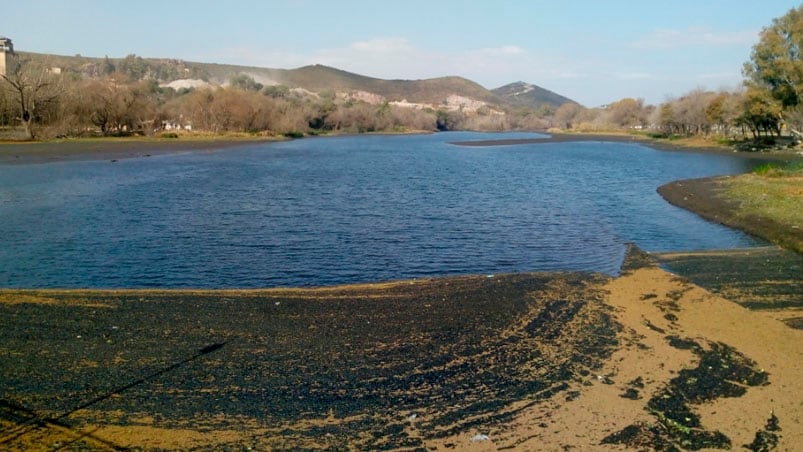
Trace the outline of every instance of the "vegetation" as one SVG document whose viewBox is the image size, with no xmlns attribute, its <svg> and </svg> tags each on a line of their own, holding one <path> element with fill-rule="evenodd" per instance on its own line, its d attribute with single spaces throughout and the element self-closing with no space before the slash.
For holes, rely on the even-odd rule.
<svg viewBox="0 0 803 452">
<path fill-rule="evenodd" d="M 133 54 L 121 59 L 47 56 L 20 53 L 17 68 L 0 81 L 0 138 L 32 139 L 37 137 L 150 134 L 183 130 L 292 136 L 333 132 L 361 133 L 365 132 L 423 130 L 543 130 L 552 128 L 585 132 L 630 132 L 661 138 L 700 137 L 722 144 L 752 138 L 745 150 L 757 150 L 776 145 L 784 129 L 803 137 L 803 108 L 800 104 L 803 87 L 803 64 L 799 50 L 803 43 L 803 5 L 774 20 L 763 32 L 743 70 L 746 80 L 743 90 L 715 92 L 697 89 L 657 105 L 646 105 L 642 99 L 626 98 L 601 107 L 586 108 L 562 96 L 536 86 L 518 82 L 490 91 L 471 81 L 456 76 L 414 81 L 376 79 L 318 65 L 289 70 L 200 64 L 168 59 L 146 59 Z M 192 85 L 170 88 L 167 82 L 190 79 Z"/>
<path fill-rule="evenodd" d="M 770 221 L 778 225 L 780 229 L 797 233 L 784 240 L 783 244 L 789 248 L 803 253 L 803 232 L 803 164 L 798 163 L 789 165 L 763 165 L 757 168 L 753 174 L 748 174 L 726 180 L 726 195 L 730 198 L 740 200 L 739 215 L 746 218 L 762 218 L 764 222 Z"/>
<path fill-rule="evenodd" d="M 745 149 L 750 150 L 777 145 L 771 137 L 780 137 L 784 128 L 798 136 L 803 136 L 803 107 L 800 103 L 803 95 L 803 65 L 800 50 L 803 45 L 803 6 L 791 10 L 784 16 L 774 20 L 771 26 L 763 30 L 760 40 L 753 48 L 750 61 L 745 64 L 743 72 L 746 78 L 744 88 L 736 91 L 722 91 L 716 92 L 697 89 L 677 98 L 672 98 L 657 106 L 645 105 L 641 100 L 625 99 L 600 108 L 587 109 L 575 104 L 565 104 L 556 111 L 553 119 L 556 127 L 582 131 L 649 130 L 649 136 L 666 138 L 700 136 L 712 138 L 721 143 L 749 136 L 755 140 Z"/>
</svg>

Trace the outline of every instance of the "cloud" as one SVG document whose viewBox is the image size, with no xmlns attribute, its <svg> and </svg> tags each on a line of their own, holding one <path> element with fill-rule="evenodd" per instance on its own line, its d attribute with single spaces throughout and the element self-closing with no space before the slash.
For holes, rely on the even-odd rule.
<svg viewBox="0 0 803 452">
<path fill-rule="evenodd" d="M 392 38 L 380 38 L 363 41 L 354 42 L 349 46 L 352 50 L 360 52 L 391 54 L 399 52 L 408 52 L 412 50 L 412 48 L 407 40 L 403 38 Z"/>
<path fill-rule="evenodd" d="M 758 32 L 754 30 L 728 31 L 721 32 L 702 27 L 690 27 L 685 29 L 657 29 L 650 34 L 633 43 L 633 47 L 641 49 L 668 49 L 699 46 L 712 47 L 737 46 L 750 45 L 757 40 Z"/>
<path fill-rule="evenodd" d="M 628 80 L 636 80 L 651 79 L 653 78 L 652 74 L 641 72 L 620 72 L 612 74 L 613 78 Z"/>
<path fill-rule="evenodd" d="M 502 47 L 480 49 L 480 53 L 481 52 L 491 55 L 506 55 L 510 56 L 515 55 L 521 55 L 525 53 L 525 49 L 518 46 L 512 45 L 500 46 Z"/>
</svg>

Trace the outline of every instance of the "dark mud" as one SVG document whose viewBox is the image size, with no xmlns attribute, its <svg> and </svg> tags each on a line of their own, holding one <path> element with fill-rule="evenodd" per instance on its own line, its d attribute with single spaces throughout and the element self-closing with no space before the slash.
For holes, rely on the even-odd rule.
<svg viewBox="0 0 803 452">
<path fill-rule="evenodd" d="M 656 255 L 661 264 L 674 273 L 681 275 L 696 284 L 750 309 L 764 310 L 795 309 L 803 308 L 803 256 L 774 246 L 739 250 L 722 250 L 710 252 L 667 253 Z M 801 321 L 790 319 L 786 323 L 797 328 Z"/>
<path fill-rule="evenodd" d="M 172 140 L 126 139 L 112 140 L 108 139 L 88 140 L 67 140 L 56 142 L 28 142 L 0 143 L 0 164 L 25 164 L 46 163 L 62 161 L 83 161 L 104 160 L 115 161 L 121 159 L 150 157 L 156 155 L 190 151 L 213 151 L 275 140 L 254 138 L 256 139 L 178 139 Z"/>
<path fill-rule="evenodd" d="M 538 144 L 553 143 L 578 142 L 631 142 L 646 143 L 645 139 L 623 135 L 583 134 L 563 134 L 557 133 L 541 138 L 498 139 L 490 140 L 477 140 L 453 142 L 451 144 L 468 147 L 510 146 L 513 145 Z"/>
<path fill-rule="evenodd" d="M 768 452 L 776 449 L 779 445 L 781 434 L 779 433 L 782 429 L 779 420 L 775 414 L 773 413 L 763 428 L 757 432 L 752 443 L 743 445 L 744 448 L 754 452 Z"/>
<path fill-rule="evenodd" d="M 599 288 L 608 278 L 584 274 L 524 274 L 443 279 L 329 289 L 239 292 L 57 291 L 0 291 L 0 379 L 3 383 L 0 448 L 20 449 L 60 432 L 72 439 L 75 448 L 114 448 L 114 439 L 80 433 L 102 425 L 242 432 L 236 439 L 221 439 L 209 448 L 355 448 L 365 450 L 422 449 L 425 440 L 502 425 L 528 405 L 567 393 L 572 383 L 582 381 L 606 360 L 617 345 L 617 326 Z"/>
<path fill-rule="evenodd" d="M 746 393 L 748 387 L 768 384 L 768 374 L 757 367 L 754 362 L 726 344 L 718 343 L 708 343 L 705 348 L 693 340 L 674 337 L 668 337 L 670 344 L 679 348 L 692 350 L 700 359 L 695 368 L 683 370 L 647 402 L 645 409 L 656 418 L 652 425 L 634 424 L 603 439 L 602 444 L 622 444 L 634 447 L 649 447 L 658 451 L 679 450 L 698 450 L 706 448 L 730 449 L 732 445 L 730 438 L 720 431 L 710 431 L 705 428 L 699 415 L 695 413 L 693 407 L 723 397 L 740 397 Z"/>
</svg>

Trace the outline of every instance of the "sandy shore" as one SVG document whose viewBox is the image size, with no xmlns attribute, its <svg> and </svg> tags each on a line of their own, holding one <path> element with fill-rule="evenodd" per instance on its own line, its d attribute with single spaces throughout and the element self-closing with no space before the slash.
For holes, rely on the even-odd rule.
<svg viewBox="0 0 803 452">
<path fill-rule="evenodd" d="M 4 449 L 24 450 L 58 444 L 91 450 L 126 448 L 434 450 L 612 450 L 701 446 L 741 448 L 762 432 L 763 441 L 778 441 L 778 450 L 792 450 L 803 441 L 803 348 L 803 330 L 792 328 L 767 310 L 749 310 L 659 268 L 652 258 L 632 250 L 621 278 L 565 273 L 476 276 L 304 290 L 224 291 L 0 291 L 0 376 L 4 389 L 0 409 L 0 444 Z M 765 428 L 769 419 L 776 419 L 781 431 Z"/>
</svg>

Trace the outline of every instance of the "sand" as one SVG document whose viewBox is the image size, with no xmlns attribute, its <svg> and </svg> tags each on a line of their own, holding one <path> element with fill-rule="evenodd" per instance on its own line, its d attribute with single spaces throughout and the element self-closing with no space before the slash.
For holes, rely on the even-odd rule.
<svg viewBox="0 0 803 452">
<path fill-rule="evenodd" d="M 683 446 L 683 432 L 724 439 L 735 449 L 751 443 L 774 413 L 781 427 L 778 450 L 792 450 L 803 441 L 801 422 L 803 383 L 803 330 L 791 328 L 772 312 L 747 309 L 663 270 L 648 256 L 616 278 L 584 274 L 520 274 L 436 279 L 323 289 L 250 291 L 1 291 L 0 308 L 4 323 L 0 345 L 0 373 L 5 389 L 0 410 L 0 446 L 20 451 L 59 443 L 94 450 L 129 448 L 377 449 L 464 450 L 624 450 L 626 445 L 609 442 L 618 432 L 641 429 L 633 444 Z M 692 374 L 705 387 L 744 391 L 740 396 L 709 394 L 705 401 L 682 400 L 700 421 L 694 428 L 673 426 L 648 406 L 672 392 L 677 379 L 690 379 Z M 726 369 L 740 369 L 740 381 L 728 381 L 709 368 L 700 368 L 701 352 L 726 350 L 718 359 Z"/>
</svg>

